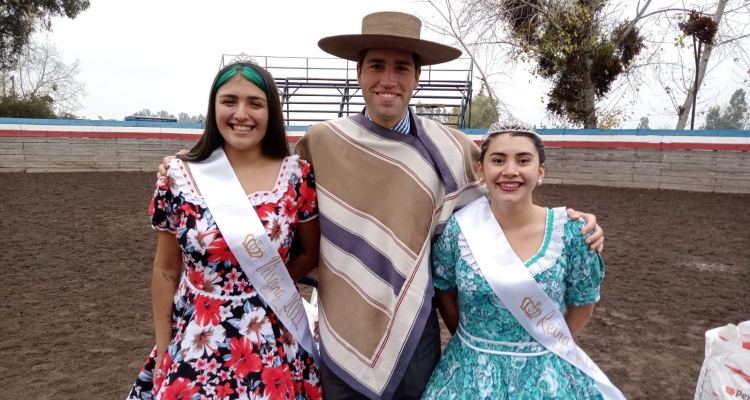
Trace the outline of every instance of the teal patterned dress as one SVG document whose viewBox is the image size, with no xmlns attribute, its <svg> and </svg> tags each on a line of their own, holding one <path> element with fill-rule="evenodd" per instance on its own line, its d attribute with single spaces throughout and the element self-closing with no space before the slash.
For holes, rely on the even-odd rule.
<svg viewBox="0 0 750 400">
<path fill-rule="evenodd" d="M 447 346 L 422 398 L 427 399 L 502 399 L 525 400 L 564 399 L 579 400 L 603 398 L 592 379 L 555 354 L 549 352 L 529 335 L 496 296 L 482 274 L 453 215 L 432 249 L 434 280 L 435 288 L 446 291 L 458 291 L 460 321 L 458 330 Z M 589 250 L 579 232 L 585 223 L 570 220 L 564 208 L 547 209 L 547 224 L 543 243 L 538 253 L 525 264 L 541 287 L 562 310 L 565 304 L 578 305 L 592 304 L 599 300 L 599 288 L 604 275 L 604 265 L 599 255 Z"/>
</svg>

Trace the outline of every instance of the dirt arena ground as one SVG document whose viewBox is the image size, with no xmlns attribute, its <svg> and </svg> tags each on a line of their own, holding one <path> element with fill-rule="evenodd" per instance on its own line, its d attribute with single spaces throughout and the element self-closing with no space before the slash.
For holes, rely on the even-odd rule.
<svg viewBox="0 0 750 400">
<path fill-rule="evenodd" d="M 124 399 L 153 344 L 149 284 L 156 234 L 148 225 L 147 205 L 153 190 L 153 173 L 69 173 L 65 174 L 0 174 L 0 299 L 0 399 Z M 607 235 L 604 257 L 607 271 L 602 298 L 579 343 L 630 399 L 692 399 L 704 352 L 705 330 L 750 318 L 750 196 L 572 186 L 546 186 L 541 189 L 537 200 L 544 205 L 566 205 L 596 214 Z"/>
</svg>

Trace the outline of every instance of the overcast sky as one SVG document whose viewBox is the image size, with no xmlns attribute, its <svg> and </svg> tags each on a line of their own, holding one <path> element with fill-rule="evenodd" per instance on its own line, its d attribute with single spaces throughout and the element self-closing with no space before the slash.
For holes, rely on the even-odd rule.
<svg viewBox="0 0 750 400">
<path fill-rule="evenodd" d="M 193 0 L 164 0 L 156 1 L 134 0 L 92 0 L 90 8 L 74 20 L 54 19 L 50 37 L 67 59 L 79 59 L 82 67 L 81 76 L 86 83 L 87 96 L 77 114 L 90 119 L 102 118 L 120 120 L 134 112 L 146 108 L 154 112 L 165 110 L 173 114 L 184 112 L 193 115 L 206 112 L 209 87 L 221 62 L 222 54 L 240 54 L 294 57 L 327 57 L 316 45 L 320 38 L 331 35 L 360 33 L 362 16 L 375 11 L 399 11 L 429 15 L 430 10 L 419 4 L 404 0 L 380 0 L 376 1 L 342 0 L 295 1 L 215 0 L 210 2 Z M 517 68 L 512 80 L 502 86 L 500 96 L 511 101 L 514 114 L 531 123 L 541 124 L 544 117 L 544 105 L 541 100 L 549 86 L 536 80 L 522 68 Z M 639 117 L 650 114 L 652 129 L 664 125 L 675 126 L 676 117 L 656 116 L 652 108 L 661 108 L 661 99 L 648 96 L 632 109 L 635 113 L 623 127 L 636 127 Z M 728 81 L 715 97 L 717 102 L 726 102 L 738 85 Z M 423 38 L 441 41 L 432 32 L 422 29 Z"/>
</svg>

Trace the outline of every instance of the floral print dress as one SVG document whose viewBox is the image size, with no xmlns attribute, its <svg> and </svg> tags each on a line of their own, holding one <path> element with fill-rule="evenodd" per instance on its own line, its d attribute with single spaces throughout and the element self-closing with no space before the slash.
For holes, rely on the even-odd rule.
<svg viewBox="0 0 750 400">
<path fill-rule="evenodd" d="M 174 158 L 166 176 L 159 179 L 149 210 L 154 228 L 174 233 L 182 252 L 184 267 L 174 301 L 172 324 L 172 339 L 154 380 L 155 347 L 131 390 L 128 399 L 193 399 L 290 399 L 301 400 L 322 398 L 319 370 L 314 365 L 312 356 L 299 346 L 264 300 L 260 297 L 230 250 L 205 202 L 197 193 L 195 185 L 182 162 Z M 283 159 L 276 185 L 272 191 L 250 194 L 249 199 L 283 260 L 287 261 L 298 223 L 316 218 L 318 214 L 314 180 L 309 164 L 295 155 Z"/>
<path fill-rule="evenodd" d="M 459 309 L 459 328 L 447 346 L 422 398 L 427 399 L 503 399 L 526 400 L 561 399 L 577 400 L 603 399 L 593 380 L 563 359 L 548 351 L 530 336 L 491 289 L 474 258 L 455 218 L 451 215 L 442 234 L 433 245 L 432 253 L 434 284 L 437 289 L 448 291 L 458 291 Z M 599 300 L 599 288 L 604 275 L 604 265 L 598 253 L 590 251 L 579 233 L 585 222 L 569 220 L 565 208 L 547 209 L 547 222 L 544 241 L 538 253 L 525 263 L 534 278 L 551 299 L 557 303 L 562 312 L 565 304 L 578 305 L 592 304 Z"/>
</svg>

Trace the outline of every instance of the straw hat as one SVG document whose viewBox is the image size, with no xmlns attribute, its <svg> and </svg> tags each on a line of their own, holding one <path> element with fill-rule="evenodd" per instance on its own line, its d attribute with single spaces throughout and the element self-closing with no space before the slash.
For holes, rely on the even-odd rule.
<svg viewBox="0 0 750 400">
<path fill-rule="evenodd" d="M 379 12 L 366 15 L 362 21 L 362 34 L 340 35 L 323 38 L 318 42 L 318 46 L 324 51 L 335 56 L 352 61 L 359 61 L 359 55 L 363 50 L 372 49 L 393 49 L 406 51 L 418 54 L 422 65 L 430 65 L 442 63 L 453 60 L 461 56 L 462 52 L 456 48 L 425 40 L 420 39 L 421 22 L 418 18 L 408 14 L 397 12 Z"/>
</svg>

